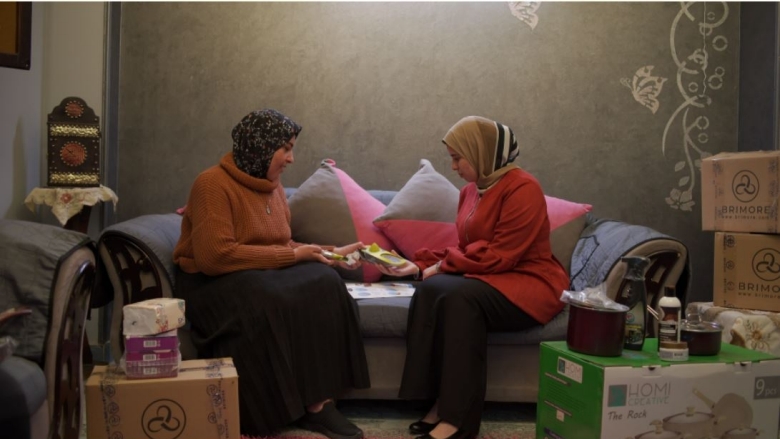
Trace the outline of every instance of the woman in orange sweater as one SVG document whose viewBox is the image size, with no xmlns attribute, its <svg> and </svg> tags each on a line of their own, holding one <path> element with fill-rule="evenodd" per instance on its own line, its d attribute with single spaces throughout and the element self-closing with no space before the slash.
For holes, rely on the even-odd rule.
<svg viewBox="0 0 780 439">
<path fill-rule="evenodd" d="M 182 221 L 182 232 L 174 252 L 174 261 L 178 266 L 176 292 L 187 304 L 187 317 L 192 327 L 194 341 L 201 357 L 232 357 L 239 375 L 241 433 L 254 436 L 270 436 L 275 430 L 297 419 L 301 427 L 320 432 L 333 439 L 361 439 L 364 433 L 336 410 L 333 399 L 348 388 L 369 388 L 368 369 L 360 332 L 356 305 L 340 277 L 321 252 L 326 249 L 342 255 L 354 252 L 362 243 L 336 248 L 297 243 L 291 240 L 290 213 L 281 179 L 285 167 L 293 163 L 293 148 L 301 131 L 301 126 L 275 110 L 266 109 L 250 113 L 232 130 L 233 150 L 221 158 L 219 164 L 202 172 L 194 181 Z"/>
<path fill-rule="evenodd" d="M 408 399 L 429 399 L 437 401 L 424 418 L 410 425 L 410 433 L 421 435 L 418 439 L 471 438 L 478 435 L 486 390 L 486 365 L 487 333 L 495 331 L 518 331 L 546 323 L 562 310 L 561 292 L 569 286 L 568 274 L 551 252 L 549 223 L 544 195 L 538 181 L 530 174 L 512 163 L 519 153 L 513 131 L 502 124 L 480 117 L 471 116 L 459 120 L 442 139 L 452 160 L 452 169 L 468 183 L 461 189 L 456 221 L 459 242 L 457 247 L 418 250 L 412 261 L 395 269 L 379 267 L 387 275 L 413 275 L 423 279 L 416 289 L 410 307 L 407 331 L 407 355 L 399 396 Z"/>
</svg>

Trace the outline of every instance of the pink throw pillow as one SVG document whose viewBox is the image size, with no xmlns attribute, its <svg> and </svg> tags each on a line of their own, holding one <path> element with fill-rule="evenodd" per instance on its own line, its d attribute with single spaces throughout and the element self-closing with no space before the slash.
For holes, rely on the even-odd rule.
<svg viewBox="0 0 780 439">
<path fill-rule="evenodd" d="M 550 223 L 550 230 L 552 231 L 577 218 L 591 211 L 592 206 L 588 204 L 581 204 L 545 195 L 548 215 Z"/>
</svg>

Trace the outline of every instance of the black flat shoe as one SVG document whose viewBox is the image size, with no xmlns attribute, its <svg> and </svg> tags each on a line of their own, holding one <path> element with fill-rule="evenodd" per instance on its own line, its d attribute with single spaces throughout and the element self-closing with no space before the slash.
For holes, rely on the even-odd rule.
<svg viewBox="0 0 780 439">
<path fill-rule="evenodd" d="M 336 408 L 333 402 L 324 403 L 322 410 L 316 413 L 308 412 L 296 423 L 302 428 L 320 433 L 331 439 L 363 439 L 364 435 L 363 431 L 343 416 Z"/>
<path fill-rule="evenodd" d="M 410 433 L 414 435 L 423 435 L 428 433 L 434 429 L 438 425 L 440 421 L 433 423 L 429 423 L 419 420 L 411 424 L 410 424 L 408 428 Z"/>
<path fill-rule="evenodd" d="M 465 431 L 459 429 L 455 433 L 444 439 L 472 439 L 476 438 L 476 434 Z M 432 436 L 428 433 L 417 437 L 414 439 L 437 439 Z"/>
</svg>

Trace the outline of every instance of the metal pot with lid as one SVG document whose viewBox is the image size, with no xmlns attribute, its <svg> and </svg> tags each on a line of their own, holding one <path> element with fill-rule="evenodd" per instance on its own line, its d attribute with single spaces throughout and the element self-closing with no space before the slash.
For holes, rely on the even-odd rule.
<svg viewBox="0 0 780 439">
<path fill-rule="evenodd" d="M 761 432 L 755 428 L 741 427 L 739 428 L 733 429 L 725 432 L 721 437 L 723 439 L 756 439 Z"/>
<path fill-rule="evenodd" d="M 716 419 L 713 414 L 701 412 L 696 412 L 694 407 L 688 406 L 685 413 L 681 413 L 669 416 L 663 419 L 663 429 L 680 433 L 684 435 L 685 439 L 704 439 L 709 437 L 714 428 Z"/>
<path fill-rule="evenodd" d="M 680 340 L 687 343 L 689 351 L 689 355 L 696 356 L 707 356 L 716 355 L 720 352 L 721 346 L 721 339 L 723 330 L 723 326 L 716 322 L 701 321 L 698 314 L 688 314 L 686 319 L 681 321 L 680 328 Z"/>
<path fill-rule="evenodd" d="M 707 405 L 711 410 L 716 419 L 715 433 L 720 436 L 726 432 L 735 430 L 742 427 L 751 425 L 753 420 L 753 413 L 752 408 L 745 398 L 735 393 L 726 393 L 716 402 L 711 400 L 697 389 L 693 388 L 693 393 Z"/>
<path fill-rule="evenodd" d="M 642 433 L 637 435 L 633 438 L 626 438 L 629 439 L 686 439 L 683 434 L 675 431 L 663 430 L 663 422 L 659 420 L 653 420 L 650 424 L 655 426 L 655 430 Z"/>
<path fill-rule="evenodd" d="M 584 303 L 570 302 L 569 309 L 569 316 L 566 341 L 568 349 L 589 355 L 600 356 L 620 356 L 622 352 L 625 333 L 626 317 L 628 310 L 618 310 L 606 308 L 596 308 Z"/>
</svg>

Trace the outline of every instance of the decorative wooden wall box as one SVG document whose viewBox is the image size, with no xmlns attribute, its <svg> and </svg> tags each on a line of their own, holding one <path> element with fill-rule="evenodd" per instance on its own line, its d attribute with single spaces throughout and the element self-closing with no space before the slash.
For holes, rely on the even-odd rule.
<svg viewBox="0 0 780 439">
<path fill-rule="evenodd" d="M 47 150 L 48 186 L 100 186 L 100 147 L 101 135 L 99 123 L 99 119 L 83 99 L 76 97 L 66 97 L 48 116 L 48 146 Z"/>
</svg>

